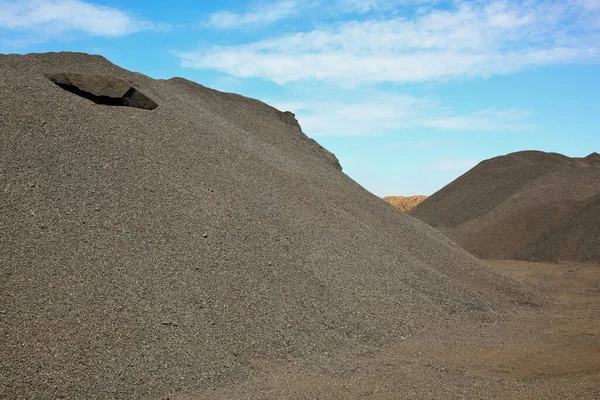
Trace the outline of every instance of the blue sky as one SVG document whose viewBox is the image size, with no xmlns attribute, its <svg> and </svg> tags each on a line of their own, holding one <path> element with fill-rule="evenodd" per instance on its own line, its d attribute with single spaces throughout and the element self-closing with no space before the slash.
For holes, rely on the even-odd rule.
<svg viewBox="0 0 600 400">
<path fill-rule="evenodd" d="M 408 0 L 279 0 L 202 2 L 49 0 L 0 0 L 0 53 L 60 51 L 80 51 L 102 55 L 118 65 L 157 78 L 184 77 L 217 89 L 257 98 L 281 109 L 295 112 L 305 133 L 336 154 L 348 175 L 377 195 L 432 194 L 483 159 L 520 150 L 532 149 L 558 152 L 571 156 L 584 156 L 600 147 L 600 0 L 446 1 Z"/>
</svg>

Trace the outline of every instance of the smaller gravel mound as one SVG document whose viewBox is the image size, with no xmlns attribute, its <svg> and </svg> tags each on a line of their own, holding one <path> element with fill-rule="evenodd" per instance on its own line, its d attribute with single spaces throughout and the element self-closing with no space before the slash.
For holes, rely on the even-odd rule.
<svg viewBox="0 0 600 400">
<path fill-rule="evenodd" d="M 413 216 L 420 219 L 437 228 L 474 255 L 488 259 L 557 260 L 600 261 L 600 215 L 598 211 L 600 195 L 600 154 L 593 153 L 584 158 L 570 158 L 561 154 L 536 151 L 524 151 L 490 159 L 484 161 L 436 193 L 409 212 Z"/>
</svg>

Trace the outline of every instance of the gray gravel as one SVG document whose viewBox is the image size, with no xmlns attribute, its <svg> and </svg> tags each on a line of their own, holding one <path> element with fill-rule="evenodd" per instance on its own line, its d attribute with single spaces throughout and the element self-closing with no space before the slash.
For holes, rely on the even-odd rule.
<svg viewBox="0 0 600 400">
<path fill-rule="evenodd" d="M 561 154 L 536 151 L 523 151 L 494 158 L 484 161 L 433 195 L 413 209 L 408 213 L 439 229 L 471 253 L 484 259 L 517 259 L 533 261 L 545 260 L 600 261 L 600 155 L 594 152 L 583 158 L 570 158 Z"/>
<path fill-rule="evenodd" d="M 303 134 L 292 113 L 283 113 L 259 101 L 232 94 L 218 92 L 183 79 L 155 80 L 117 67 L 101 57 L 75 53 L 0 55 L 0 398 L 159 398 L 239 382 L 251 375 L 253 360 L 317 359 L 338 350 L 365 353 L 456 317 L 493 320 L 506 303 L 534 301 L 533 295 L 518 284 L 495 273 L 429 226 L 397 211 L 343 174 L 335 157 Z M 108 75 L 124 79 L 159 106 L 153 110 L 100 105 L 58 87 L 43 75 L 62 72 Z"/>
</svg>

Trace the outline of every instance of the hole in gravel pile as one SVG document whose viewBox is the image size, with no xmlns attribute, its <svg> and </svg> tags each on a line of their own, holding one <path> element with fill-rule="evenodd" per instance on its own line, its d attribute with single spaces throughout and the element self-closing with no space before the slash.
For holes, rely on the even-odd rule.
<svg viewBox="0 0 600 400">
<path fill-rule="evenodd" d="M 155 102 L 139 91 L 126 81 L 116 77 L 93 74 L 69 73 L 54 73 L 50 74 L 44 74 L 47 78 L 60 87 L 65 90 L 92 101 L 97 104 L 112 106 L 124 106 L 150 110 L 157 108 L 158 106 Z"/>
</svg>

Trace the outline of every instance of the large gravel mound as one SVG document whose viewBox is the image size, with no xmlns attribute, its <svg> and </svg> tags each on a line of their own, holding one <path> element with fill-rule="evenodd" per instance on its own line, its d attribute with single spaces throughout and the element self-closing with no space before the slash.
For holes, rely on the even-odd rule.
<svg viewBox="0 0 600 400">
<path fill-rule="evenodd" d="M 529 295 L 515 283 L 497 275 L 430 226 L 398 212 L 344 175 L 335 156 L 304 135 L 293 114 L 279 111 L 259 101 L 232 94 L 218 92 L 183 79 L 157 80 L 119 68 L 102 57 L 71 53 L 0 56 L 0 398 L 152 398 L 194 391 L 246 378 L 256 360 L 320 359 L 339 350 L 360 352 L 383 346 L 459 314 L 466 318 L 492 318 L 508 301 L 528 301 Z"/>
<path fill-rule="evenodd" d="M 490 259 L 556 260 L 600 261 L 600 156 L 595 152 L 584 158 L 570 158 L 560 154 L 535 151 L 525 151 L 510 154 L 484 161 L 436 193 L 413 209 L 409 213 L 442 231 L 471 253 L 479 257 Z"/>
</svg>

